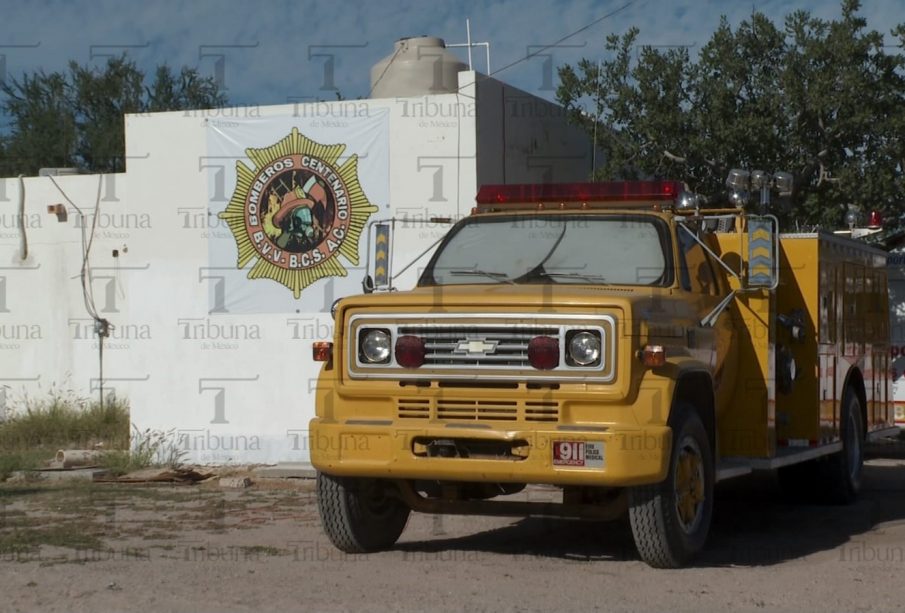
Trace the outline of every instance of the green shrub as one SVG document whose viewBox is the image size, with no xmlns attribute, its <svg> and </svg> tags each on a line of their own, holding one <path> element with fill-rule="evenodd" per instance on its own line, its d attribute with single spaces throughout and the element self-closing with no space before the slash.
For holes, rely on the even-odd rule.
<svg viewBox="0 0 905 613">
<path fill-rule="evenodd" d="M 41 400 L 25 397 L 14 405 L 0 425 L 0 480 L 7 478 L 13 471 L 35 469 L 54 457 L 58 449 L 102 449 L 106 452 L 98 462 L 116 476 L 144 468 L 159 466 L 173 468 L 180 467 L 187 451 L 180 449 L 173 430 L 166 432 L 147 429 L 141 432 L 130 423 L 128 402 L 117 399 L 106 400 L 102 407 L 98 401 L 79 397 L 72 392 L 52 388 L 48 398 Z"/>
<path fill-rule="evenodd" d="M 178 468 L 182 465 L 184 456 L 188 452 L 179 448 L 174 429 L 166 432 L 147 429 L 140 432 L 133 424 L 133 432 L 131 449 L 110 451 L 104 455 L 101 461 L 101 465 L 115 475 L 122 475 L 132 471 L 150 467 Z"/>
<path fill-rule="evenodd" d="M 37 451 L 22 451 L 10 452 L 0 451 L 0 481 L 9 477 L 13 472 L 23 470 L 32 470 L 38 468 L 54 455 L 52 452 L 39 450 Z"/>
<path fill-rule="evenodd" d="M 15 403 L 6 420 L 0 423 L 0 451 L 16 451 L 46 448 L 75 448 L 90 449 L 99 445 L 105 448 L 122 449 L 128 448 L 130 423 L 128 403 L 120 399 L 108 399 L 102 407 L 98 401 L 80 398 L 71 392 L 61 392 L 53 389 L 48 399 L 39 400 L 26 397 L 19 403 Z"/>
<path fill-rule="evenodd" d="M 37 399 L 26 396 L 22 400 L 12 402 L 12 407 L 8 409 L 4 421 L 0 422 L 0 480 L 7 478 L 12 471 L 37 468 L 47 460 L 52 459 L 58 449 L 128 449 L 130 422 L 128 402 L 118 399 L 105 400 L 103 407 L 98 401 L 78 397 L 73 392 L 52 388 L 47 399 Z"/>
</svg>

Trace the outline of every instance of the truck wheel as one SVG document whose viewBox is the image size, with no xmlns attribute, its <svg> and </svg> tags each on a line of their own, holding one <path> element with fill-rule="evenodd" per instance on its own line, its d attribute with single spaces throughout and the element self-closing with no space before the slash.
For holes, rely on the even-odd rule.
<svg viewBox="0 0 905 613">
<path fill-rule="evenodd" d="M 847 388 L 843 401 L 841 429 L 842 451 L 831 456 L 825 462 L 826 479 L 825 483 L 828 502 L 835 504 L 847 504 L 855 500 L 860 490 L 863 466 L 864 428 L 862 421 L 862 409 L 859 397 L 851 388 Z"/>
<path fill-rule="evenodd" d="M 651 566 L 658 568 L 679 568 L 704 547 L 712 517 L 715 475 L 708 435 L 697 412 L 689 405 L 680 405 L 673 424 L 673 442 L 667 479 L 661 483 L 629 488 L 629 516 L 635 543 L 641 558 Z"/>
<path fill-rule="evenodd" d="M 403 531 L 411 510 L 390 492 L 386 482 L 376 479 L 335 477 L 318 472 L 317 479 L 318 508 L 325 533 L 336 547 L 345 553 L 366 553 L 384 550 L 393 546 Z"/>
<path fill-rule="evenodd" d="M 860 489 L 863 464 L 863 452 L 864 432 L 860 399 L 852 388 L 847 388 L 842 400 L 841 433 L 843 449 L 839 452 L 826 457 L 780 468 L 777 475 L 780 486 L 786 496 L 793 502 L 840 504 L 848 504 L 856 498 Z"/>
</svg>

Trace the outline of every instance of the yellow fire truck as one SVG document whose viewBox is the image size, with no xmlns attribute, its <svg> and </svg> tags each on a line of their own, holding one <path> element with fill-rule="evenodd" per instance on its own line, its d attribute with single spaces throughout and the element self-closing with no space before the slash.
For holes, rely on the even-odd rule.
<svg viewBox="0 0 905 613">
<path fill-rule="evenodd" d="M 888 308 L 884 252 L 827 233 L 781 234 L 774 216 L 745 212 L 748 193 L 760 194 L 764 207 L 786 176 L 732 171 L 730 197 L 710 205 L 674 181 L 484 186 L 472 214 L 452 227 L 430 259 L 414 290 L 349 296 L 336 304 L 334 341 L 314 343 L 314 358 L 323 362 L 310 434 L 311 460 L 316 469 L 320 513 L 327 536 L 343 552 L 372 552 L 394 546 L 411 512 L 612 519 L 627 512 L 640 557 L 654 567 L 677 567 L 703 548 L 711 522 L 715 482 L 759 470 L 778 469 L 781 484 L 829 502 L 846 503 L 858 493 L 864 442 L 894 431 L 889 379 Z M 509 497 L 531 483 L 558 486 L 562 497 L 551 503 Z"/>
</svg>

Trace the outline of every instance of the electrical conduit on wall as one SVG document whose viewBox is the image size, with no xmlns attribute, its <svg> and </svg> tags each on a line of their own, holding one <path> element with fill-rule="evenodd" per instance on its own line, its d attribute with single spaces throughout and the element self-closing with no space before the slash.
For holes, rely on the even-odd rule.
<svg viewBox="0 0 905 613">
<path fill-rule="evenodd" d="M 26 231 L 25 214 L 25 186 L 23 176 L 22 174 L 18 175 L 19 189 L 19 218 L 18 222 L 21 234 L 20 260 L 24 261 L 28 258 L 28 244 Z"/>
</svg>

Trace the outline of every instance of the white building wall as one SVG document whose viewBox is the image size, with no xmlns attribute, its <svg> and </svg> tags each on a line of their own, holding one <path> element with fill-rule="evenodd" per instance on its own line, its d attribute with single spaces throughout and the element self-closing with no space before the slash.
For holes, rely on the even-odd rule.
<svg viewBox="0 0 905 613">
<path fill-rule="evenodd" d="M 460 218 L 470 212 L 479 183 L 538 179 L 579 180 L 586 176 L 587 161 L 575 162 L 565 151 L 589 149 L 556 121 L 517 113 L 498 121 L 507 99 L 523 95 L 488 79 L 475 88 L 475 73 L 460 73 L 460 93 L 416 98 L 368 100 L 137 115 L 126 117 L 127 172 L 119 175 L 59 177 L 58 183 L 91 220 L 101 180 L 100 214 L 90 257 L 97 308 L 115 327 L 104 345 L 104 388 L 129 400 L 136 429 L 173 431 L 173 441 L 191 462 L 308 462 L 307 424 L 314 413 L 312 393 L 320 365 L 311 360 L 310 342 L 332 338 L 331 303 L 341 295 L 333 278 L 322 279 L 302 291 L 322 296 L 320 311 L 238 314 L 217 309 L 217 292 L 234 292 L 222 282 L 220 271 L 210 269 L 208 240 L 231 239 L 230 229 L 216 217 L 235 187 L 218 183 L 218 172 L 235 161 L 209 158 L 207 133 L 211 121 L 223 126 L 263 117 L 300 117 L 341 125 L 344 115 L 366 109 L 389 109 L 389 198 L 369 220 L 394 219 L 394 272 L 399 270 L 446 233 L 450 224 L 431 221 L 435 217 Z M 84 397 L 97 393 L 98 350 L 83 302 L 80 283 L 81 251 L 77 212 L 69 205 L 69 221 L 59 224 L 46 206 L 65 201 L 47 177 L 25 179 L 28 258 L 21 260 L 20 232 L 16 228 L 18 188 L 15 178 L 0 183 L 0 262 L 0 380 L 8 396 L 44 395 L 52 384 L 65 385 Z M 396 288 L 411 288 L 427 261 L 427 255 L 394 281 Z M 352 281 L 365 276 L 365 238 L 360 243 L 361 264 L 347 267 Z M 549 151 L 547 167 L 531 163 L 544 158 Z M 482 159 L 490 170 L 478 171 Z"/>
<path fill-rule="evenodd" d="M 32 177 L 23 179 L 24 207 L 20 210 L 20 185 L 17 179 L 5 180 L 0 191 L 0 215 L 4 221 L 0 241 L 0 332 L 0 414 L 5 414 L 6 408 L 27 395 L 43 399 L 54 389 L 61 393 L 71 389 L 84 396 L 98 392 L 98 356 L 92 321 L 86 313 L 80 279 L 82 263 L 82 227 L 89 235 L 100 185 L 101 214 L 97 219 L 92 260 L 95 276 L 93 287 L 98 308 L 117 311 L 123 325 L 128 319 L 128 304 L 118 296 L 125 284 L 116 284 L 121 259 L 112 257 L 113 250 L 122 247 L 122 237 L 132 228 L 148 223 L 144 213 L 129 215 L 125 209 L 123 175 L 55 177 L 57 183 L 86 217 L 81 217 L 49 179 Z M 111 344 L 122 344 L 125 336 L 140 335 L 142 331 L 125 326 L 115 329 Z M 68 210 L 68 220 L 62 223 L 47 211 L 47 205 L 62 203 Z M 106 366 L 109 377 L 122 376 L 121 364 L 112 359 Z M 19 221 L 25 224 L 24 240 Z"/>
<path fill-rule="evenodd" d="M 568 122 L 563 108 L 496 80 L 479 77 L 477 83 L 478 184 L 491 184 L 571 182 L 588 181 L 592 170 L 591 145 L 585 130 Z"/>
</svg>

